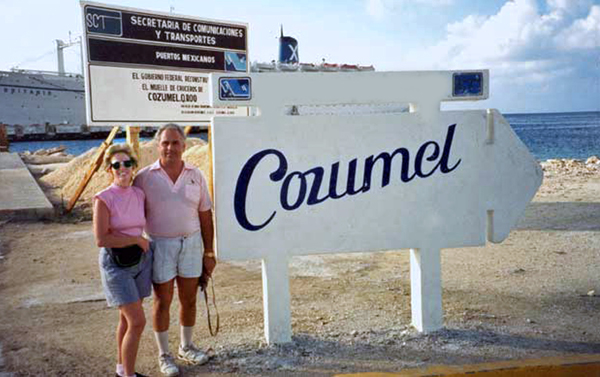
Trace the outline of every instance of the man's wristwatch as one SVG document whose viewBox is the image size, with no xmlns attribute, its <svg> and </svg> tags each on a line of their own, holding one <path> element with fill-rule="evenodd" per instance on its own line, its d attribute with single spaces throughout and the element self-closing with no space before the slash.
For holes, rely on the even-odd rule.
<svg viewBox="0 0 600 377">
<path fill-rule="evenodd" d="M 203 255 L 203 257 L 209 257 L 213 258 L 215 257 L 215 253 L 213 252 L 205 252 Z"/>
</svg>

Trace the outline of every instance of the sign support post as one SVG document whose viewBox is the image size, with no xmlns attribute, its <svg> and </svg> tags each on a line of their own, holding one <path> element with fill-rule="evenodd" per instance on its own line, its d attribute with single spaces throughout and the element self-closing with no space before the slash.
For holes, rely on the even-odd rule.
<svg viewBox="0 0 600 377">
<path fill-rule="evenodd" d="M 439 329 L 443 327 L 442 295 L 441 288 L 441 256 L 440 249 L 436 247 L 426 247 L 418 249 L 410 249 L 410 269 L 411 291 L 411 302 L 412 324 L 419 332 L 431 332 Z"/>
<path fill-rule="evenodd" d="M 142 128 L 138 127 L 127 126 L 126 129 L 126 138 L 127 142 L 132 148 L 135 155 L 138 160 L 138 162 L 141 158 L 140 148 L 139 141 L 139 134 L 141 129 Z"/>
<path fill-rule="evenodd" d="M 264 313 L 264 325 L 266 341 L 270 344 L 276 344 L 287 343 L 291 341 L 291 328 L 290 299 L 288 258 L 283 256 L 270 256 L 262 260 L 263 303 Z"/>
<path fill-rule="evenodd" d="M 208 151 L 207 155 L 209 156 L 208 163 L 209 161 L 209 171 L 210 173 L 208 179 L 208 185 L 209 191 L 211 198 L 214 203 L 214 174 L 213 170 L 212 147 L 212 124 L 209 123 L 207 133 L 207 145 Z"/>
</svg>

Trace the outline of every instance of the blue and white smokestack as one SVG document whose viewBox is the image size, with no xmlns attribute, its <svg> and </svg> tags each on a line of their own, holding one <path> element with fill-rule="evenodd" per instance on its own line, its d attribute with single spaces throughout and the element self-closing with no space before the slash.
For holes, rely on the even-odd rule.
<svg viewBox="0 0 600 377">
<path fill-rule="evenodd" d="M 281 26 L 281 34 L 279 39 L 280 43 L 279 46 L 279 63 L 292 64 L 299 64 L 298 46 L 298 42 L 295 38 L 283 35 L 283 26 Z"/>
</svg>

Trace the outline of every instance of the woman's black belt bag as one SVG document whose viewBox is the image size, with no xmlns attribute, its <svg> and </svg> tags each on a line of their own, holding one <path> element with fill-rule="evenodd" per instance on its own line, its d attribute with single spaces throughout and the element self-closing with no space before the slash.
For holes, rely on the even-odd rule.
<svg viewBox="0 0 600 377">
<path fill-rule="evenodd" d="M 114 262 L 117 266 L 122 267 L 131 267 L 137 265 L 140 261 L 142 256 L 143 250 L 138 244 L 132 245 L 120 248 L 105 248 Z"/>
</svg>

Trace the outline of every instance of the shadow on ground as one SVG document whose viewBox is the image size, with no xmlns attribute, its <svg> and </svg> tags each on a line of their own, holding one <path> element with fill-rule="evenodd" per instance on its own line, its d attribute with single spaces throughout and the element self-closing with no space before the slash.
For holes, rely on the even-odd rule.
<svg viewBox="0 0 600 377">
<path fill-rule="evenodd" d="M 600 203 L 588 202 L 554 202 L 546 203 L 540 202 L 530 203 L 523 216 L 517 224 L 516 229 L 521 230 L 550 230 L 583 231 L 600 231 Z"/>
<path fill-rule="evenodd" d="M 388 330 L 379 333 L 368 331 L 357 333 L 349 338 L 329 340 L 305 334 L 298 334 L 293 337 L 293 342 L 289 344 L 257 347 L 250 346 L 230 352 L 224 351 L 218 354 L 203 372 L 209 371 L 216 374 L 227 373 L 241 373 L 250 375 L 327 376 L 338 373 L 377 371 L 382 372 L 397 372 L 402 369 L 439 364 L 470 364 L 476 362 L 502 361 L 521 357 L 526 358 L 539 357 L 546 355 L 576 353 L 600 353 L 600 343 L 592 343 L 565 341 L 538 337 L 504 334 L 488 330 L 462 329 L 445 329 L 434 333 L 424 335 L 405 330 Z M 474 360 L 473 355 L 480 355 L 478 360 Z"/>
</svg>

